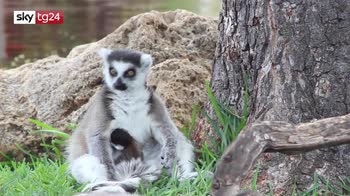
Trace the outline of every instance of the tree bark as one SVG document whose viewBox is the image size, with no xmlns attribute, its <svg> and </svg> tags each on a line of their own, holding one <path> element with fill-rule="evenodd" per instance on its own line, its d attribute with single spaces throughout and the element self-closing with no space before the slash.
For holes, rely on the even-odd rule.
<svg viewBox="0 0 350 196">
<path fill-rule="evenodd" d="M 243 106 L 244 73 L 248 74 L 249 102 L 249 124 L 257 120 L 282 121 L 290 123 L 298 123 L 307 122 L 312 120 L 343 115 L 350 113 L 350 0 L 311 0 L 307 1 L 295 0 L 290 1 L 270 0 L 223 0 L 219 21 L 219 37 L 213 69 L 211 84 L 214 93 L 219 100 L 239 111 Z M 290 193 L 292 185 L 296 184 L 298 189 L 304 190 L 312 183 L 314 171 L 334 182 L 340 177 L 350 176 L 350 145 L 344 145 L 339 147 L 317 150 L 298 156 L 291 157 L 276 153 L 264 157 L 262 161 L 262 176 L 259 186 L 271 183 L 277 193 Z M 208 106 L 208 113 L 213 113 Z"/>
<path fill-rule="evenodd" d="M 350 143 L 350 114 L 344 116 L 325 119 L 314 122 L 295 125 L 279 121 L 266 121 L 255 123 L 243 131 L 235 141 L 229 146 L 217 165 L 212 186 L 212 195 L 225 196 L 238 194 L 241 190 L 240 186 L 240 182 L 246 175 L 258 158 L 261 153 L 266 152 L 281 152 L 291 154 L 303 152 L 328 146 L 332 146 Z"/>
</svg>

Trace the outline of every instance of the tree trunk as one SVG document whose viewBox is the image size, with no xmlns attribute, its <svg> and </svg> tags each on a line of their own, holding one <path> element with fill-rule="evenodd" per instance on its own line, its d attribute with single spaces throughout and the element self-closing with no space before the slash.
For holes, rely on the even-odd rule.
<svg viewBox="0 0 350 196">
<path fill-rule="evenodd" d="M 350 112 L 350 0 L 310 0 L 306 1 L 252 0 L 223 0 L 219 23 L 219 37 L 213 71 L 211 86 L 215 95 L 223 102 L 240 111 L 243 104 L 244 72 L 248 75 L 249 98 L 249 123 L 260 120 L 285 121 L 289 123 L 300 123 L 323 118 L 344 115 Z M 326 148 L 295 156 L 288 156 L 276 153 L 271 154 L 262 158 L 262 170 L 259 184 L 261 191 L 271 183 L 276 194 L 291 193 L 294 184 L 300 190 L 305 190 L 313 181 L 314 171 L 335 183 L 339 177 L 350 176 L 350 145 L 344 145 L 339 147 Z"/>
</svg>

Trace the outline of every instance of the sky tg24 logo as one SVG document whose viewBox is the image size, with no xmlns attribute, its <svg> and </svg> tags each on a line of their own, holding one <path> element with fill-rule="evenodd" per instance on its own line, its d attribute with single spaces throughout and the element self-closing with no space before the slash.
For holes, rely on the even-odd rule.
<svg viewBox="0 0 350 196">
<path fill-rule="evenodd" d="M 52 10 L 48 11 L 15 11 L 13 12 L 14 24 L 63 24 L 64 20 L 63 11 L 57 11 Z"/>
</svg>

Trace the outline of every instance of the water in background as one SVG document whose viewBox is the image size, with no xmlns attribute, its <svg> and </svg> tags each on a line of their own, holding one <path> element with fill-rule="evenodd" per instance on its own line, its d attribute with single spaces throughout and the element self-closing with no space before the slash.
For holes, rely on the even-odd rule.
<svg viewBox="0 0 350 196">
<path fill-rule="evenodd" d="M 220 6 L 220 0 L 35 0 L 0 0 L 0 68 L 12 68 L 28 62 L 54 54 L 65 56 L 74 46 L 98 40 L 112 32 L 125 21 L 132 16 L 148 11 L 153 10 L 163 11 L 179 9 L 185 9 L 202 15 L 209 16 L 218 17 Z M 63 10 L 65 19 L 64 24 L 60 25 L 13 25 L 13 10 Z"/>
</svg>

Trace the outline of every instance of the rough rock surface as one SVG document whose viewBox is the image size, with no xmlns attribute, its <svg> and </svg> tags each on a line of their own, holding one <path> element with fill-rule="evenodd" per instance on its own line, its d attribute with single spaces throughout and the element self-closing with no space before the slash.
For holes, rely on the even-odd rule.
<svg viewBox="0 0 350 196">
<path fill-rule="evenodd" d="M 205 98 L 203 81 L 209 79 L 217 36 L 217 22 L 213 19 L 199 16 L 183 10 L 177 10 L 163 13 L 153 11 L 133 17 L 103 39 L 96 42 L 75 47 L 66 58 L 51 56 L 33 63 L 26 64 L 18 68 L 9 70 L 0 70 L 0 150 L 4 152 L 15 150 L 14 146 L 15 142 L 24 146 L 31 146 L 31 151 L 35 150 L 35 145 L 41 139 L 30 131 L 36 127 L 27 120 L 31 118 L 37 119 L 65 131 L 67 123 L 76 123 L 81 113 L 85 110 L 89 100 L 100 87 L 102 80 L 102 64 L 96 52 L 100 47 L 115 48 L 130 48 L 152 54 L 154 58 L 154 64 L 150 76 L 150 84 L 156 86 L 156 90 L 164 99 L 171 112 L 178 126 L 182 126 L 185 121 L 190 120 L 191 109 L 193 104 L 203 102 Z"/>
<path fill-rule="evenodd" d="M 180 60 L 178 59 L 170 59 L 154 66 L 150 75 L 149 79 L 148 84 L 152 86 L 156 86 L 156 90 L 160 95 L 164 99 L 167 106 L 170 110 L 173 115 L 173 117 L 176 121 L 178 126 L 180 126 L 191 120 L 191 110 L 193 105 L 198 104 L 203 101 L 206 95 L 204 88 L 204 80 L 210 80 L 210 61 L 204 64 L 197 64 L 192 62 L 187 59 Z"/>
</svg>

